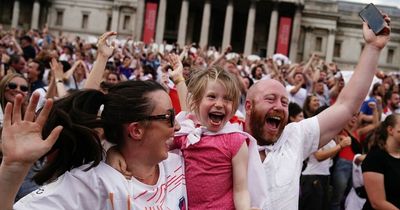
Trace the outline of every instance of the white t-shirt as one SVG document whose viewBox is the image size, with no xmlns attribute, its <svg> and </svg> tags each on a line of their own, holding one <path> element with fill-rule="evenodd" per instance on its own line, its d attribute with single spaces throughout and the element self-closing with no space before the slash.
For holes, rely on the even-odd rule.
<svg viewBox="0 0 400 210">
<path fill-rule="evenodd" d="M 153 186 L 144 184 L 133 178 L 128 180 L 120 173 L 108 165 L 102 162 L 96 167 L 85 172 L 84 170 L 88 165 L 82 166 L 64 174 L 55 181 L 42 187 L 26 196 L 14 205 L 14 209 L 29 209 L 52 210 L 57 209 L 74 210 L 111 210 L 134 209 L 172 209 L 174 210 L 187 209 L 186 185 L 185 181 L 183 159 L 178 155 L 170 153 L 168 159 L 159 163 L 160 175 L 157 184 Z"/>
<path fill-rule="evenodd" d="M 330 175 L 330 173 L 329 169 L 332 165 L 333 163 L 332 158 L 326 158 L 328 159 L 322 161 L 318 161 L 313 154 L 309 158 L 306 169 L 301 173 L 304 175 Z M 321 150 L 327 150 L 332 148 L 336 146 L 336 144 L 334 140 L 331 140 L 330 142 L 320 149 Z"/>
<path fill-rule="evenodd" d="M 290 91 L 296 86 L 288 85 L 286 86 L 287 94 L 288 92 L 290 102 L 292 102 L 296 103 L 301 107 L 303 107 L 305 100 L 307 96 L 307 90 L 304 88 L 300 88 L 295 94 L 291 94 Z"/>
<path fill-rule="evenodd" d="M 286 126 L 281 136 L 275 144 L 266 147 L 266 158 L 263 162 L 263 166 L 266 173 L 267 185 L 266 187 L 269 198 L 269 203 L 262 209 L 284 210 L 293 210 L 298 209 L 300 176 L 302 167 L 302 162 L 305 159 L 318 149 L 320 134 L 320 130 L 317 117 L 313 117 L 301 121 L 297 123 L 291 123 Z"/>
</svg>

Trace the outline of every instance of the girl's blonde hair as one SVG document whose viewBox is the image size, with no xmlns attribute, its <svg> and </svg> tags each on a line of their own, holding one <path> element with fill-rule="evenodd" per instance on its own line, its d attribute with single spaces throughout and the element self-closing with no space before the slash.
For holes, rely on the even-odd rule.
<svg viewBox="0 0 400 210">
<path fill-rule="evenodd" d="M 225 88 L 227 92 L 227 95 L 232 102 L 232 108 L 233 106 L 232 113 L 228 113 L 233 115 L 236 111 L 239 105 L 240 94 L 241 94 L 237 77 L 227 71 L 225 71 L 222 67 L 218 66 L 212 66 L 206 69 L 194 69 L 188 83 L 188 92 L 189 92 L 187 100 L 187 104 L 189 105 L 190 111 L 194 112 L 198 115 L 199 106 L 202 99 L 205 93 L 206 88 L 209 81 L 217 81 L 221 83 Z"/>
</svg>

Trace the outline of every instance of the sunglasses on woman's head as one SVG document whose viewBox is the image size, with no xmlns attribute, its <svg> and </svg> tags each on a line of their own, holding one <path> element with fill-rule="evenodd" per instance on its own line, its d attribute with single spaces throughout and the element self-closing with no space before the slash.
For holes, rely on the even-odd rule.
<svg viewBox="0 0 400 210">
<path fill-rule="evenodd" d="M 29 89 L 29 87 L 25 85 L 19 85 L 15 83 L 11 82 L 9 83 L 8 83 L 7 87 L 12 90 L 16 89 L 18 86 L 19 88 L 22 92 L 27 92 Z"/>
<path fill-rule="evenodd" d="M 167 114 L 157 115 L 149 116 L 145 117 L 138 121 L 147 120 L 168 120 L 170 127 L 174 127 L 175 123 L 175 114 L 174 109 L 168 109 L 167 112 L 168 112 Z"/>
</svg>

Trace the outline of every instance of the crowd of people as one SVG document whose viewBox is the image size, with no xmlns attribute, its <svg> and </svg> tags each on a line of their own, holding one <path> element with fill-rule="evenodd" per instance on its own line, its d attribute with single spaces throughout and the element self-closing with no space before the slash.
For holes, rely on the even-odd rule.
<svg viewBox="0 0 400 210">
<path fill-rule="evenodd" d="M 192 44 L 188 46 L 146 44 L 128 39 L 124 43 L 115 41 L 116 32 L 107 32 L 98 38 L 97 43 L 88 43 L 79 37 L 72 40 L 52 35 L 46 27 L 40 31 L 0 30 L 0 118 L 1 124 L 0 209 L 289 209 L 352 209 L 400 209 L 400 183 L 397 178 L 400 174 L 400 113 L 399 81 L 397 76 L 377 71 L 378 58 L 390 38 L 390 18 L 385 15 L 386 27 L 376 35 L 363 23 L 364 48 L 350 80 L 346 83 L 336 63 L 327 63 L 314 52 L 305 62 L 295 63 L 281 55 L 265 58 L 235 54 L 229 46 L 218 53 L 213 47 L 208 50 Z M 370 88 L 374 75 L 381 80 Z"/>
</svg>

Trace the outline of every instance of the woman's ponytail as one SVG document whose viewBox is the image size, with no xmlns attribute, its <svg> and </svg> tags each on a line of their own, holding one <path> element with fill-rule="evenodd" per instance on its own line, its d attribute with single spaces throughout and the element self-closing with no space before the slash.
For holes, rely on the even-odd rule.
<svg viewBox="0 0 400 210">
<path fill-rule="evenodd" d="M 61 175 L 67 171 L 85 164 L 91 164 L 86 170 L 98 165 L 102 159 L 103 149 L 100 142 L 100 138 L 93 128 L 102 127 L 102 121 L 96 116 L 100 107 L 104 102 L 106 97 L 102 92 L 95 90 L 86 90 L 77 92 L 55 102 L 41 135 L 46 138 L 57 125 L 62 125 L 63 129 L 59 137 L 56 142 L 48 153 L 47 157 L 47 161 L 44 167 L 34 176 L 34 180 L 40 185 Z"/>
</svg>

